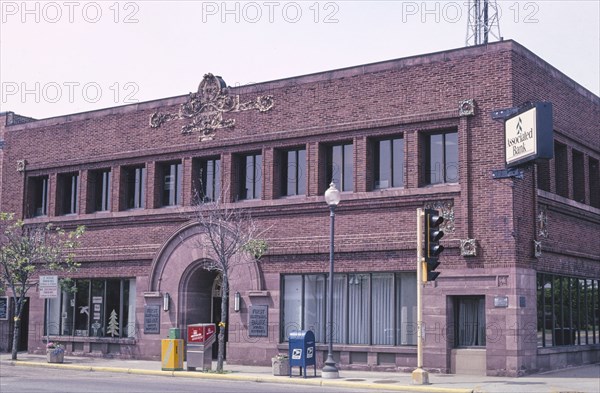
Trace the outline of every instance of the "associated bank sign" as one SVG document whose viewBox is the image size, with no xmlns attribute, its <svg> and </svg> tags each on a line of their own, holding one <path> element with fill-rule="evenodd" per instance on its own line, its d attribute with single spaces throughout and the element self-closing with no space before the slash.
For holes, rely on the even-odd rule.
<svg viewBox="0 0 600 393">
<path fill-rule="evenodd" d="M 506 166 L 509 167 L 517 166 L 526 162 L 538 159 L 549 159 L 553 157 L 553 136 L 552 113 L 552 107 L 551 103 L 543 102 L 534 104 L 534 106 L 519 113 L 507 119 L 505 123 L 505 148 Z"/>
</svg>

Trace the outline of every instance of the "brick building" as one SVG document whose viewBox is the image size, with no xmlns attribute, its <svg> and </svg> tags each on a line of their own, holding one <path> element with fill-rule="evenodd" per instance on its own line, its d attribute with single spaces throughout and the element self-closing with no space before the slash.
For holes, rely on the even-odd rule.
<svg viewBox="0 0 600 393">
<path fill-rule="evenodd" d="M 270 364 L 271 356 L 287 350 L 286 334 L 297 328 L 314 330 L 320 364 L 325 355 L 325 310 L 329 244 L 329 211 L 322 196 L 332 178 L 343 193 L 336 214 L 334 297 L 334 355 L 341 369 L 408 370 L 416 366 L 416 208 L 437 207 L 445 216 L 441 276 L 424 287 L 424 368 L 441 372 L 469 372 L 511 376 L 600 360 L 600 172 L 600 99 L 513 40 L 232 88 L 208 73 L 194 94 L 35 121 L 7 113 L 0 114 L 3 146 L 1 210 L 21 214 L 29 224 L 52 222 L 68 228 L 83 224 L 88 228 L 78 256 L 83 265 L 73 276 L 79 291 L 51 301 L 46 314 L 51 335 L 60 335 L 71 353 L 159 359 L 161 341 L 172 327 L 185 328 L 188 323 L 219 322 L 219 276 L 203 267 L 210 254 L 198 246 L 207 239 L 190 220 L 195 189 L 208 199 L 220 196 L 233 208 L 245 208 L 264 229 L 268 250 L 258 262 L 244 254 L 232 273 L 230 296 L 240 293 L 240 311 L 230 300 L 227 357 L 229 363 Z M 503 123 L 492 119 L 491 112 L 541 100 L 553 103 L 554 159 L 522 165 L 522 178 L 493 179 L 491 171 L 505 168 Z M 30 293 L 25 346 L 30 352 L 43 351 L 45 307 L 34 288 Z M 259 305 L 268 310 L 268 327 L 257 334 L 249 334 L 249 311 Z M 0 321 L 2 348 L 8 348 L 9 320 Z M 167 293 L 169 308 L 162 308 Z"/>
</svg>

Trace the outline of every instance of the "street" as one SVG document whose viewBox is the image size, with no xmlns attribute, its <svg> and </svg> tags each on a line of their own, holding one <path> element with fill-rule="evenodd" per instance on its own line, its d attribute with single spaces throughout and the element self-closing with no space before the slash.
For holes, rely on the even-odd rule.
<svg viewBox="0 0 600 393">
<path fill-rule="evenodd" d="M 94 372 L 32 367 L 18 367 L 2 364 L 0 370 L 0 393 L 58 393 L 121 393 L 139 393 L 220 392 L 234 392 L 238 393 L 247 392 L 280 392 L 284 390 L 288 392 L 373 392 L 373 390 L 348 390 L 348 388 L 335 388 L 300 385 L 292 385 L 272 384 L 241 381 L 213 380 L 189 378 L 179 378 L 116 373 Z"/>
</svg>

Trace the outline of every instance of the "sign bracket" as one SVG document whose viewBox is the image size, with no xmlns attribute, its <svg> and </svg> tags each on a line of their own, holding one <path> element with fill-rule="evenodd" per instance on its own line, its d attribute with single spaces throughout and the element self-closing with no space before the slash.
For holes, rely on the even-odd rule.
<svg viewBox="0 0 600 393">
<path fill-rule="evenodd" d="M 495 179 L 503 179 L 510 178 L 523 179 L 524 175 L 523 170 L 522 170 L 518 168 L 508 168 L 510 169 L 506 169 L 494 170 L 492 172 L 492 178 Z"/>
</svg>

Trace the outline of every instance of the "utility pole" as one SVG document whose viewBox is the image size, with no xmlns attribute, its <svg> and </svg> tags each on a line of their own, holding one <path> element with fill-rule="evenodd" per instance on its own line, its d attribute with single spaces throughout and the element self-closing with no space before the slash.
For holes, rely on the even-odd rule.
<svg viewBox="0 0 600 393">
<path fill-rule="evenodd" d="M 419 385 L 429 384 L 429 373 L 423 369 L 423 342 L 422 299 L 423 277 L 423 237 L 424 233 L 423 229 L 424 215 L 423 209 L 419 208 L 417 210 L 417 330 L 417 368 L 412 373 L 412 384 Z"/>
</svg>

